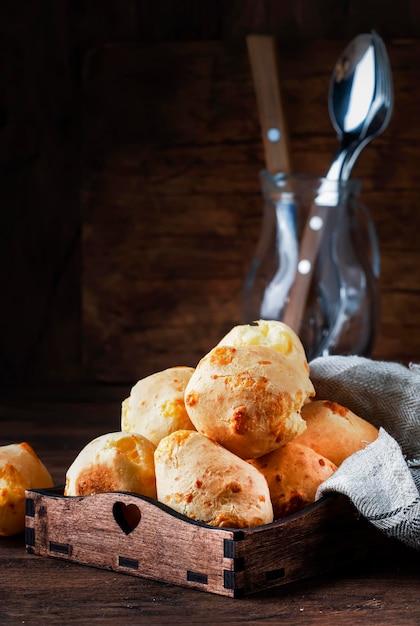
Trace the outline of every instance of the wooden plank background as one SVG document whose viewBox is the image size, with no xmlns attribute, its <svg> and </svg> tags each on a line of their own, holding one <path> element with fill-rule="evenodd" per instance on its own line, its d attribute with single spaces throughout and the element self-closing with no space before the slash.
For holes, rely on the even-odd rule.
<svg viewBox="0 0 420 626">
<path fill-rule="evenodd" d="M 244 274 L 259 233 L 262 206 L 258 178 L 263 159 L 255 100 L 244 39 L 248 32 L 270 32 L 278 37 L 286 111 L 292 138 L 293 161 L 297 170 L 324 173 L 337 146 L 326 108 L 328 81 L 334 63 L 345 42 L 360 32 L 374 28 L 386 39 L 395 78 L 396 106 L 388 131 L 365 149 L 354 172 L 363 182 L 362 199 L 372 212 L 378 231 L 382 255 L 382 318 L 374 356 L 404 361 L 420 359 L 420 307 L 418 231 L 419 151 L 418 103 L 420 96 L 420 10 L 416 2 L 384 3 L 313 1 L 148 2 L 134 1 L 76 2 L 2 2 L 0 26 L 4 49 L 0 79 L 1 242 L 0 287 L 1 293 L 0 372 L 3 383 L 36 381 L 129 383 L 153 370 L 179 363 L 193 364 L 240 317 L 239 300 Z"/>
<path fill-rule="evenodd" d="M 198 43 L 151 46 L 121 45 L 96 49 L 85 69 L 87 103 L 87 175 L 84 182 L 85 202 L 83 308 L 86 339 L 84 346 L 88 369 L 104 380 L 136 378 L 171 365 L 193 365 L 233 324 L 241 322 L 240 298 L 244 276 L 259 235 L 262 204 L 257 172 L 263 167 L 262 148 L 254 95 L 245 44 Z M 404 96 L 415 81 L 407 61 L 420 53 L 418 43 L 406 42 L 390 46 L 392 62 L 397 71 L 397 106 L 390 128 L 364 150 L 354 172 L 363 182 L 362 200 L 371 210 L 377 227 L 382 251 L 382 318 L 375 355 L 405 358 L 420 351 L 420 340 L 412 330 L 420 315 L 417 275 L 417 235 L 410 219 L 419 185 L 403 171 L 418 143 L 418 132 L 404 114 Z M 284 51 L 281 56 L 285 109 L 291 132 L 292 158 L 295 170 L 324 175 L 338 144 L 327 111 L 327 94 L 331 69 L 344 43 L 321 40 L 296 50 Z M 103 113 L 100 119 L 96 114 L 100 102 Z"/>
</svg>

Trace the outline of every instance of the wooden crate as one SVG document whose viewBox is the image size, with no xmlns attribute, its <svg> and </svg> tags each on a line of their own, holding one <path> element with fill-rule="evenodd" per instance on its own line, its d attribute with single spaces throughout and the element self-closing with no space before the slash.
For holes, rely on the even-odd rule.
<svg viewBox="0 0 420 626">
<path fill-rule="evenodd" d="M 64 497 L 62 488 L 46 490 L 32 490 L 27 492 L 26 520 L 26 547 L 30 554 L 53 557 L 84 564 L 236 598 L 331 570 L 366 556 L 367 550 L 373 550 L 380 538 L 375 529 L 360 517 L 346 498 L 334 495 L 325 497 L 296 514 L 264 526 L 242 529 L 215 528 L 190 520 L 156 501 L 131 493 L 107 493 L 84 497 Z"/>
</svg>

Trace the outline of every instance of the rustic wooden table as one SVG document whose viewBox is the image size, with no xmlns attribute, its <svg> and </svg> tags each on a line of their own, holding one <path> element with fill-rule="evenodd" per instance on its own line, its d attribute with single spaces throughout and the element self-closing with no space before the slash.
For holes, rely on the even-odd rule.
<svg viewBox="0 0 420 626">
<path fill-rule="evenodd" d="M 11 538 L 0 538 L 1 565 L 0 570 L 0 624 L 7 624 L 115 624 L 143 623 L 152 624 L 229 624 L 250 623 L 321 624 L 420 625 L 420 572 L 418 552 L 392 543 L 375 562 L 357 562 L 349 569 L 302 581 L 253 595 L 243 599 L 234 599 L 57 560 L 26 554 L 23 535 Z M 119 428 L 119 391 L 115 391 L 101 402 L 93 401 L 79 392 L 59 402 L 57 392 L 52 400 L 24 398 L 3 399 L 0 406 L 0 444 L 26 440 L 32 445 L 50 470 L 57 485 L 64 482 L 65 471 L 80 449 L 93 437 Z"/>
</svg>

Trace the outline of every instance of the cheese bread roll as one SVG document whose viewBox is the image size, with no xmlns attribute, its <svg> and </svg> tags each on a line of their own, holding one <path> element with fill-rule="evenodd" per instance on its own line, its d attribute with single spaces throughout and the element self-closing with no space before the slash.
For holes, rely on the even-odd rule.
<svg viewBox="0 0 420 626">
<path fill-rule="evenodd" d="M 302 433 L 306 426 L 300 415 L 300 410 L 307 399 L 314 394 L 314 389 L 305 368 L 294 360 L 266 346 L 248 345 L 244 346 L 216 346 L 199 362 L 187 385 L 185 392 L 185 403 L 189 416 L 197 431 L 216 441 L 232 452 L 244 459 L 258 457 L 271 451 Z"/>
<path fill-rule="evenodd" d="M 48 488 L 54 485 L 50 474 L 33 449 L 28 443 L 24 442 L 11 444 L 0 447 L 0 535 L 9 536 L 23 532 L 25 524 L 25 490 Z"/>
<path fill-rule="evenodd" d="M 318 486 L 334 472 L 336 467 L 331 461 L 306 446 L 292 442 L 262 457 L 249 462 L 264 475 L 267 481 L 273 506 L 274 518 L 279 519 L 296 512 L 314 501 Z"/>
<path fill-rule="evenodd" d="M 378 438 L 378 429 L 368 422 L 355 414 L 347 408 L 335 402 L 320 400 L 309 402 L 303 407 L 301 413 L 307 427 L 305 431 L 295 439 L 295 442 L 308 446 L 328 458 L 338 466 L 349 456 L 355 452 L 362 449 Z"/>
<path fill-rule="evenodd" d="M 291 327 L 280 321 L 272 320 L 258 320 L 251 324 L 246 324 L 234 326 L 220 341 L 218 345 L 228 345 L 235 346 L 254 345 L 267 346 L 295 360 L 300 364 L 309 372 L 309 367 L 307 361 L 306 354 L 301 340 Z"/>
<path fill-rule="evenodd" d="M 105 492 L 128 491 L 154 498 L 156 498 L 156 487 L 154 465 L 154 457 L 155 445 L 140 434 L 115 432 L 102 435 L 89 442 L 80 452 L 67 471 L 64 495 L 69 496 L 86 496 Z"/>
<path fill-rule="evenodd" d="M 122 402 L 121 431 L 139 433 L 156 445 L 159 443 L 160 439 L 177 430 L 184 429 L 194 429 L 185 407 L 184 400 L 184 393 L 186 385 L 195 368 L 180 366 L 176 366 L 155 373 L 138 381 L 131 390 L 130 396 Z"/>
<path fill-rule="evenodd" d="M 273 511 L 269 491 L 266 480 L 262 474 L 248 463 L 214 442 L 195 431 L 176 431 L 162 440 L 156 448 L 155 457 L 157 492 L 158 500 L 180 513 L 198 521 L 217 527 L 241 528 L 262 525 L 273 521 Z"/>
</svg>

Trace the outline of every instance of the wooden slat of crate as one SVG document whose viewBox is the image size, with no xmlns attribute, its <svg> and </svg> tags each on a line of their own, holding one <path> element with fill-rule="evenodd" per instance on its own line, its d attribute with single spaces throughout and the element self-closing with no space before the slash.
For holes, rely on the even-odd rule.
<svg viewBox="0 0 420 626">
<path fill-rule="evenodd" d="M 93 497 L 71 498 L 39 492 L 30 492 L 28 496 L 26 536 L 29 552 L 45 556 L 64 558 L 78 563 L 205 590 L 225 595 L 234 595 L 234 588 L 225 585 L 225 579 L 230 579 L 224 572 L 233 572 L 234 559 L 224 557 L 224 539 L 233 540 L 233 531 L 213 531 L 201 525 L 186 522 L 175 515 L 170 515 L 154 504 L 131 494 L 102 494 Z M 134 506 L 140 510 L 141 517 L 137 527 L 127 533 L 117 520 L 121 519 L 121 509 L 113 506 Z"/>
<path fill-rule="evenodd" d="M 27 491 L 26 540 L 28 552 L 43 556 L 63 558 L 74 562 L 184 586 L 222 595 L 238 597 L 329 571 L 357 558 L 362 558 L 370 546 L 373 550 L 378 541 L 378 535 L 365 521 L 358 519 L 355 510 L 344 497 L 332 496 L 322 500 L 292 516 L 265 526 L 240 530 L 214 528 L 194 522 L 152 501 L 133 494 L 111 493 L 85 497 L 64 497 L 61 490 Z M 128 507 L 134 508 L 139 515 L 132 524 L 124 510 Z"/>
</svg>

